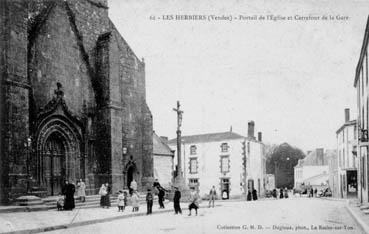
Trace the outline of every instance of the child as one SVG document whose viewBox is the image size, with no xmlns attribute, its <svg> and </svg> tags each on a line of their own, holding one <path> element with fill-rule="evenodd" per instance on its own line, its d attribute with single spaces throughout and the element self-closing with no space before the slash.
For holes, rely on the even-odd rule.
<svg viewBox="0 0 369 234">
<path fill-rule="evenodd" d="M 121 211 L 123 212 L 124 210 L 125 203 L 124 205 L 124 203 L 125 197 L 122 190 L 119 190 L 118 201 L 118 212 Z"/>
<path fill-rule="evenodd" d="M 124 196 L 124 204 L 123 211 L 127 205 L 127 199 L 128 195 L 127 191 L 125 191 L 123 192 Z"/>
<path fill-rule="evenodd" d="M 152 214 L 153 198 L 153 194 L 151 193 L 151 189 L 149 189 L 148 188 L 146 197 L 147 207 L 147 215 Z"/>
<path fill-rule="evenodd" d="M 59 211 L 63 210 L 64 206 L 64 198 L 60 192 L 59 195 L 57 199 L 57 210 Z"/>
<path fill-rule="evenodd" d="M 137 192 L 134 191 L 131 196 L 132 209 L 132 212 L 137 212 L 139 209 L 139 198 Z"/>
</svg>

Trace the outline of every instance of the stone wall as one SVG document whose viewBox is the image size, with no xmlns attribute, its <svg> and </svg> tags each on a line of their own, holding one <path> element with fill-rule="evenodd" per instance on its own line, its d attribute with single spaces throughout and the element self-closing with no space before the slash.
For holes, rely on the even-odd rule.
<svg viewBox="0 0 369 234">
<path fill-rule="evenodd" d="M 2 171 L 2 185 L 1 189 L 3 202 L 7 200 L 8 193 L 19 194 L 25 191 L 26 184 L 25 184 L 27 165 L 27 150 L 24 145 L 29 134 L 29 107 L 28 102 L 29 86 L 27 78 L 27 27 L 26 23 L 27 15 L 27 10 L 25 1 L 17 0 L 9 4 L 9 1 L 1 1 L 1 13 L 2 23 L 1 28 L 2 44 L 1 48 L 2 56 L 1 66 L 2 80 L 2 87 L 4 102 L 2 103 L 4 108 L 5 125 L 2 129 L 2 138 L 3 148 L 1 151 Z"/>
</svg>

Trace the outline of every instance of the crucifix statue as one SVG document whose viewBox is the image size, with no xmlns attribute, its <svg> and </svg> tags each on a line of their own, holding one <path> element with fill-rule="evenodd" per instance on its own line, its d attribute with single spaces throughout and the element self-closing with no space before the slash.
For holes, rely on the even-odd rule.
<svg viewBox="0 0 369 234">
<path fill-rule="evenodd" d="M 174 110 L 177 114 L 177 153 L 177 174 L 176 181 L 179 181 L 182 177 L 182 170 L 181 153 L 181 132 L 180 128 L 182 124 L 182 118 L 183 112 L 184 111 L 180 110 L 180 103 L 181 102 L 177 101 L 177 108 L 173 108 L 173 112 Z"/>
</svg>

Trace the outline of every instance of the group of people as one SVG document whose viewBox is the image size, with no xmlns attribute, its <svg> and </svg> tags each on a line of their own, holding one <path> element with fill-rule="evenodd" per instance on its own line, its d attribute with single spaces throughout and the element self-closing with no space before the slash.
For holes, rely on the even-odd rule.
<svg viewBox="0 0 369 234">
<path fill-rule="evenodd" d="M 59 193 L 59 195 L 57 199 L 57 207 L 58 211 L 65 210 L 73 210 L 75 207 L 75 200 L 74 195 L 76 190 L 76 186 L 72 183 L 71 183 L 67 180 L 66 180 L 61 193 Z M 86 186 L 82 179 L 80 179 L 77 183 L 77 197 L 83 202 L 85 202 L 86 192 Z"/>
<path fill-rule="evenodd" d="M 288 189 L 286 187 L 285 189 L 281 188 L 279 190 L 279 197 L 280 199 L 287 198 L 289 197 L 288 193 Z M 277 199 L 278 198 L 277 189 L 273 189 L 272 194 L 273 197 Z"/>
<path fill-rule="evenodd" d="M 252 193 L 250 189 L 248 192 L 247 197 L 247 201 L 255 200 L 259 199 L 258 198 L 256 189 L 252 189 Z"/>
</svg>

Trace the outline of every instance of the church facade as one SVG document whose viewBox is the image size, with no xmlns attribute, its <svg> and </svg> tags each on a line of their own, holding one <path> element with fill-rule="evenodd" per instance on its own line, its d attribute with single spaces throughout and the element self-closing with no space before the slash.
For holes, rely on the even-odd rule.
<svg viewBox="0 0 369 234">
<path fill-rule="evenodd" d="M 81 178 L 85 180 L 88 194 L 96 194 L 100 185 L 106 182 L 112 184 L 113 192 L 127 187 L 134 178 L 137 182 L 140 190 L 153 181 L 153 166 L 152 115 L 146 103 L 145 82 L 145 63 L 136 56 L 109 18 L 107 0 L 30 0 L 0 0 L 0 33 L 1 37 L 0 44 L 1 51 L 0 66 L 1 77 L 0 116 L 1 137 L 0 146 L 0 200 L 5 203 L 23 194 L 48 195 L 58 195 L 64 180 L 75 182 Z"/>
</svg>

